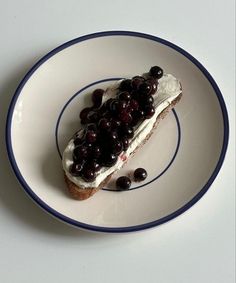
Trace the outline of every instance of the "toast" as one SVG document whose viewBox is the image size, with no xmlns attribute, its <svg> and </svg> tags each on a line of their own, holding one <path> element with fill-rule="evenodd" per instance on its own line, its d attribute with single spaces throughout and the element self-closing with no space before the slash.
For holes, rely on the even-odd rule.
<svg viewBox="0 0 236 283">
<path fill-rule="evenodd" d="M 65 180 L 68 190 L 72 197 L 79 200 L 85 200 L 107 185 L 114 174 L 123 167 L 128 160 L 148 141 L 158 124 L 174 106 L 178 103 L 182 96 L 182 87 L 179 81 L 171 75 L 164 74 L 154 74 L 157 76 L 150 76 L 152 68 L 157 68 L 162 71 L 159 67 L 152 67 L 148 74 L 144 77 L 136 76 L 132 80 L 128 79 L 123 80 L 112 87 L 108 88 L 105 92 L 100 89 L 94 91 L 92 98 L 94 104 L 94 108 L 85 108 L 81 113 L 81 122 L 85 126 L 77 132 L 68 144 L 63 154 L 63 165 Z M 144 112 L 144 117 L 135 120 L 137 112 Z M 131 86 L 129 84 L 136 80 L 140 80 L 139 84 Z M 115 130 L 113 130 L 112 124 L 115 120 Z M 147 83 L 150 83 L 151 87 L 148 91 Z M 100 156 L 98 153 L 98 148 L 101 148 Z M 127 109 L 131 106 L 136 109 Z M 127 139 L 129 144 L 127 147 Z"/>
</svg>

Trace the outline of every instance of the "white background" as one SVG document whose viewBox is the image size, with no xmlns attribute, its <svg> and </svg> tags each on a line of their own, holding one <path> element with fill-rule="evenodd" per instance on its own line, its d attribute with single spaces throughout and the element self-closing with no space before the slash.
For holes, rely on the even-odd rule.
<svg viewBox="0 0 236 283">
<path fill-rule="evenodd" d="M 235 227 L 235 180 L 234 176 L 235 158 L 235 88 L 234 79 L 235 75 L 234 0 L 221 1 L 205 0 L 191 1 L 187 0 L 169 1 L 162 0 L 120 1 L 77 1 L 52 1 L 46 0 L 30 1 L 0 1 L 0 32 L 1 38 L 0 61 L 0 282 L 6 283 L 25 282 L 110 282 L 211 283 L 233 283 L 235 279 L 234 265 L 235 261 L 234 247 Z M 34 204 L 22 190 L 12 172 L 6 154 L 4 137 L 5 117 L 10 100 L 18 84 L 27 70 L 42 56 L 50 50 L 66 41 L 85 34 L 105 30 L 130 30 L 150 33 L 171 41 L 185 49 L 198 59 L 210 72 L 218 84 L 225 99 L 229 114 L 231 130 L 229 147 L 224 165 L 213 185 L 204 197 L 188 211 L 176 219 L 155 229 L 133 234 L 119 235 L 95 234 L 81 231 L 66 225 L 48 215 Z"/>
</svg>

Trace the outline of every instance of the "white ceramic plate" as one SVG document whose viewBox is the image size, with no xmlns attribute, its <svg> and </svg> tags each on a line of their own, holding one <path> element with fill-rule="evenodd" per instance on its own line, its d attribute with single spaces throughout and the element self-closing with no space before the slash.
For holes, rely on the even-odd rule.
<svg viewBox="0 0 236 283">
<path fill-rule="evenodd" d="M 188 53 L 174 44 L 150 35 L 124 31 L 114 31 L 92 34 L 75 39 L 60 46 L 41 59 L 27 74 L 16 91 L 9 109 L 6 131 L 6 138 L 9 157 L 16 175 L 26 192 L 45 210 L 63 221 L 78 227 L 101 232 L 124 232 L 141 230 L 158 225 L 176 217 L 196 203 L 208 189 L 219 171 L 224 159 L 228 141 L 228 120 L 226 108 L 221 93 L 214 80 L 202 65 Z M 151 139 L 120 172 L 117 176 L 125 174 L 138 167 L 145 167 L 149 174 L 146 181 L 138 185 L 134 184 L 131 191 L 120 192 L 108 191 L 112 188 L 112 183 L 106 189 L 102 190 L 86 201 L 78 201 L 71 199 L 67 192 L 63 177 L 60 154 L 71 136 L 79 127 L 79 112 L 88 102 L 92 90 L 98 87 L 105 87 L 119 78 L 128 77 L 145 72 L 153 65 L 160 65 L 166 73 L 171 73 L 181 81 L 183 88 L 183 97 L 179 104 L 161 123 Z"/>
</svg>

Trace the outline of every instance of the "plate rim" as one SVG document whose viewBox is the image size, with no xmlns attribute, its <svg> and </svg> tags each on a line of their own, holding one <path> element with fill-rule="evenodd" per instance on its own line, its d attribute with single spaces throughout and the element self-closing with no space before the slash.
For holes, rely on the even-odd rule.
<svg viewBox="0 0 236 283">
<path fill-rule="evenodd" d="M 33 65 L 23 78 L 17 88 L 11 100 L 7 115 L 5 131 L 5 139 L 8 157 L 12 168 L 19 182 L 24 190 L 40 207 L 51 215 L 62 221 L 75 227 L 97 232 L 114 233 L 119 233 L 134 232 L 158 226 L 175 218 L 186 211 L 202 198 L 202 197 L 208 190 L 218 174 L 223 164 L 228 146 L 229 136 L 229 122 L 227 108 L 222 94 L 218 86 L 212 76 L 198 60 L 182 48 L 167 40 L 150 34 L 134 31 L 114 30 L 109 31 L 103 31 L 85 35 L 75 38 L 60 45 L 45 55 Z M 84 41 L 100 37 L 105 37 L 108 36 L 129 36 L 142 38 L 160 43 L 169 47 L 180 53 L 197 66 L 210 83 L 216 94 L 221 108 L 224 130 L 222 147 L 218 162 L 209 179 L 200 191 L 188 202 L 180 208 L 168 215 L 156 220 L 142 224 L 124 227 L 107 227 L 92 225 L 75 220 L 63 214 L 52 208 L 46 203 L 38 197 L 36 193 L 29 187 L 19 169 L 13 152 L 11 134 L 12 117 L 17 100 L 24 86 L 36 70 L 46 61 L 57 53 L 70 46 Z"/>
</svg>

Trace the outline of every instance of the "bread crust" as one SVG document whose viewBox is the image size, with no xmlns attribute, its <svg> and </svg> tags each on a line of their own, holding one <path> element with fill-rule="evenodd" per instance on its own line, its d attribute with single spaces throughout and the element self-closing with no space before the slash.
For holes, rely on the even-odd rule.
<svg viewBox="0 0 236 283">
<path fill-rule="evenodd" d="M 102 181 L 98 187 L 82 188 L 78 186 L 71 181 L 70 181 L 68 177 L 64 174 L 66 184 L 69 192 L 71 196 L 75 199 L 79 200 L 83 200 L 87 199 L 97 192 L 97 191 L 101 189 L 108 184 L 114 173 L 115 175 L 116 171 L 115 171 L 109 175 Z M 180 100 L 182 96 L 182 92 L 172 103 L 159 114 L 154 125 L 152 130 L 147 136 L 143 142 L 143 143 L 138 146 L 131 154 L 129 158 L 133 156 L 137 151 L 140 148 L 146 143 L 161 120 L 165 118 L 165 117 L 168 113 Z M 123 163 L 123 167 L 124 165 L 127 161 Z"/>
</svg>

